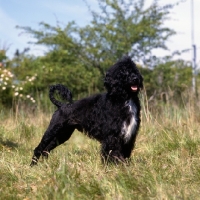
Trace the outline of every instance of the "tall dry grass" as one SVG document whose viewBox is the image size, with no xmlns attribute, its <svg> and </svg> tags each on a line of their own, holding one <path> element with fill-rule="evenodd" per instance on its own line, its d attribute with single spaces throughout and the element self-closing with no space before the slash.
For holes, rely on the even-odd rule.
<svg viewBox="0 0 200 200">
<path fill-rule="evenodd" d="M 190 98 L 183 102 L 181 107 L 176 105 L 176 100 L 164 104 L 159 102 L 148 102 L 145 95 L 141 97 L 142 105 L 142 122 L 135 149 L 128 165 L 119 165 L 115 166 L 111 165 L 105 166 L 101 163 L 99 153 L 99 144 L 78 132 L 73 134 L 69 141 L 55 149 L 51 154 L 48 161 L 42 159 L 33 169 L 29 166 L 33 150 L 40 140 L 49 122 L 53 108 L 51 108 L 51 112 L 47 113 L 41 112 L 41 109 L 36 109 L 33 113 L 20 109 L 16 111 L 1 111 L 0 118 L 0 199 L 98 199 L 186 199 L 199 199 L 200 193 L 199 189 L 200 185 L 200 136 L 199 132 L 200 128 L 200 102 L 198 99 Z"/>
</svg>

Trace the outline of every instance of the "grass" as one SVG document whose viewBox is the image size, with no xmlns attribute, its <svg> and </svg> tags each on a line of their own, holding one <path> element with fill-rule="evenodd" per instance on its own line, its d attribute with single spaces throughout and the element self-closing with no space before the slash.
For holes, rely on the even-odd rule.
<svg viewBox="0 0 200 200">
<path fill-rule="evenodd" d="M 72 136 L 69 141 L 55 149 L 51 154 L 48 160 L 40 160 L 37 166 L 31 168 L 29 165 L 31 161 L 33 150 L 39 142 L 51 118 L 51 114 L 46 114 L 38 110 L 31 114 L 22 110 L 15 113 L 1 111 L 0 117 L 0 199 L 21 199 L 25 200 L 34 199 L 106 199 L 126 200 L 133 199 L 198 199 L 200 195 L 200 131 L 198 104 L 195 108 L 191 104 L 187 104 L 181 109 L 175 106 L 167 105 L 152 109 L 143 104 L 142 123 L 141 128 L 136 143 L 136 147 L 133 153 L 129 164 L 116 166 L 112 165 L 104 166 L 101 162 L 99 154 L 99 143 L 91 139 L 76 131 Z"/>
</svg>

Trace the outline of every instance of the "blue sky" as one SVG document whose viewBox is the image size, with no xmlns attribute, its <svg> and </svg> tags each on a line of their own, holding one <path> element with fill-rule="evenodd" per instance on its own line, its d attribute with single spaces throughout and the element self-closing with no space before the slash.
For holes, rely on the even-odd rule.
<svg viewBox="0 0 200 200">
<path fill-rule="evenodd" d="M 83 0 L 22 0 L 0 0 L 0 49 L 4 46 L 8 47 L 9 45 L 8 55 L 12 56 L 17 48 L 22 51 L 24 48 L 30 46 L 26 43 L 29 41 L 33 41 L 30 35 L 21 34 L 22 30 L 16 29 L 16 25 L 23 26 L 29 26 L 33 28 L 37 28 L 40 21 L 46 22 L 52 25 L 56 25 L 57 20 L 65 24 L 73 20 L 79 25 L 85 25 L 89 23 L 91 18 L 88 9 Z M 187 49 L 191 47 L 191 0 L 182 0 L 182 3 L 172 10 L 171 17 L 172 19 L 166 22 L 167 26 L 174 29 L 178 34 L 170 39 L 167 43 L 170 51 Z M 195 39 L 195 43 L 197 46 L 197 64 L 200 65 L 200 30 L 199 26 L 200 22 L 200 0 L 193 0 L 194 4 Z M 31 52 L 37 55 L 41 55 L 44 49 L 40 47 L 32 45 L 31 48 Z M 93 10 L 98 8 L 96 0 L 86 0 Z M 183 53 L 182 57 L 186 60 L 191 60 L 192 54 L 191 52 Z M 159 0 L 160 4 L 170 3 L 174 3 L 176 0 Z M 160 56 L 165 53 L 162 51 L 155 52 Z M 149 5 L 153 0 L 146 0 Z"/>
</svg>

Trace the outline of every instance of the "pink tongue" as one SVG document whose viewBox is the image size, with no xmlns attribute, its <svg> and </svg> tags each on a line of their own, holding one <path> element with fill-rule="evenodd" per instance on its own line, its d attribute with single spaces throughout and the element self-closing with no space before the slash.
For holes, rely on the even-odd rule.
<svg viewBox="0 0 200 200">
<path fill-rule="evenodd" d="M 137 91 L 138 87 L 137 89 L 137 86 L 133 86 L 130 88 L 134 91 Z"/>
</svg>

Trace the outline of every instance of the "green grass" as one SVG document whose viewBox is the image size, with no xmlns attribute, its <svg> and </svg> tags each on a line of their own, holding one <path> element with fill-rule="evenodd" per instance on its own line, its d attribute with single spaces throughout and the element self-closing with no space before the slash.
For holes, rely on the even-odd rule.
<svg viewBox="0 0 200 200">
<path fill-rule="evenodd" d="M 50 120 L 51 114 L 45 114 L 39 111 L 33 114 L 29 114 L 22 110 L 16 114 L 3 112 L 0 113 L 0 199 L 22 199 L 26 200 L 31 199 L 92 199 L 114 199 L 118 200 L 131 199 L 199 199 L 200 195 L 200 131 L 199 116 L 194 113 L 199 113 L 190 106 L 180 109 L 174 106 L 165 106 L 161 107 L 162 112 L 154 110 L 153 114 L 143 105 L 142 124 L 136 143 L 136 147 L 132 154 L 130 163 L 126 165 L 111 165 L 105 166 L 101 163 L 99 150 L 99 143 L 91 139 L 76 131 L 72 136 L 69 141 L 55 149 L 51 154 L 48 160 L 40 160 L 37 166 L 31 168 L 29 165 L 31 161 L 33 150 L 39 142 Z"/>
</svg>

